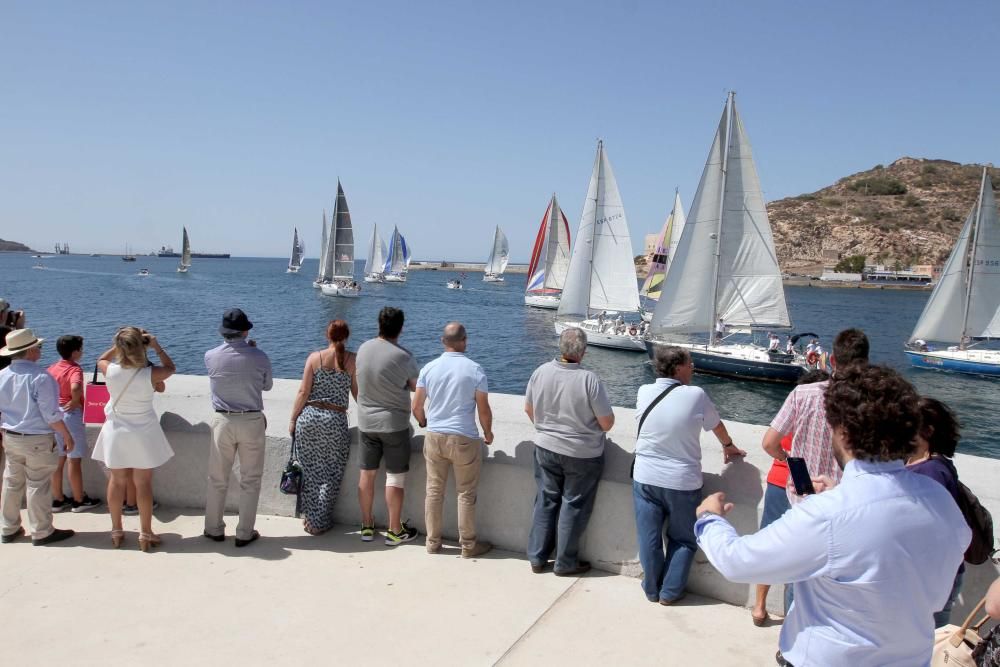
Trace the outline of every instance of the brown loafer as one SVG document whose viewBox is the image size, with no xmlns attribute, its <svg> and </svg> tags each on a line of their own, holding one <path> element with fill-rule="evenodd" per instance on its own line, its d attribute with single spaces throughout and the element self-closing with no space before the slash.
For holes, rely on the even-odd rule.
<svg viewBox="0 0 1000 667">
<path fill-rule="evenodd" d="M 235 539 L 235 547 L 244 547 L 255 541 L 260 538 L 260 533 L 256 530 L 254 530 L 251 535 L 249 539 L 244 540 L 239 538 Z"/>
<path fill-rule="evenodd" d="M 556 570 L 554 574 L 561 577 L 570 576 L 575 576 L 583 574 L 587 572 L 591 569 L 591 563 L 587 561 L 579 560 L 577 566 L 571 569 L 562 571 Z"/>
<path fill-rule="evenodd" d="M 474 558 L 482 555 L 492 550 L 493 546 L 491 543 L 483 541 L 478 541 L 472 548 L 467 550 L 465 549 L 462 550 L 462 558 Z"/>
</svg>

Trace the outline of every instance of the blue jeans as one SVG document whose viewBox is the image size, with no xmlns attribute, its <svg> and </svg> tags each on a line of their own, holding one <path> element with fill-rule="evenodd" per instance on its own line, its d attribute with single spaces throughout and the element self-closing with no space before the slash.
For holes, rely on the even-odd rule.
<svg viewBox="0 0 1000 667">
<path fill-rule="evenodd" d="M 763 529 L 768 525 L 780 518 L 786 512 L 790 510 L 790 505 L 785 488 L 767 482 L 765 486 L 764 505 L 759 529 Z M 794 598 L 793 589 L 793 584 L 787 583 L 784 587 L 784 611 L 787 616 Z"/>
<path fill-rule="evenodd" d="M 652 601 L 677 599 L 683 595 L 697 548 L 694 526 L 696 519 L 695 511 L 701 500 L 701 490 L 680 491 L 640 483 L 633 481 L 633 493 L 640 560 L 643 568 L 643 589 L 648 599 Z M 665 554 L 663 544 L 663 529 L 666 521 L 668 544 Z"/>
<path fill-rule="evenodd" d="M 534 450 L 534 472 L 537 488 L 531 528 L 528 541 L 527 556 L 532 566 L 544 566 L 555 547 L 556 553 L 554 568 L 556 572 L 572 570 L 578 566 L 579 542 L 591 515 L 598 486 L 604 468 L 604 457 L 578 458 L 558 454 L 537 446 Z"/>
<path fill-rule="evenodd" d="M 945 625 L 949 624 L 952 610 L 959 594 L 962 586 L 964 574 L 964 569 L 960 569 L 954 580 L 953 587 L 951 591 L 944 607 L 941 611 L 934 613 L 935 628 L 939 628 Z"/>
</svg>

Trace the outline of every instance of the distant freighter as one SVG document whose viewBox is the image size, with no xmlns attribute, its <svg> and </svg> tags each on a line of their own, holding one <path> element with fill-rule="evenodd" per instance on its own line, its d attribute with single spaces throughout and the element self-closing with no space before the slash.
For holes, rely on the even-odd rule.
<svg viewBox="0 0 1000 667">
<path fill-rule="evenodd" d="M 231 257 L 230 253 L 203 253 L 191 252 L 191 258 L 227 259 Z M 164 258 L 177 258 L 181 257 L 181 254 L 174 251 L 172 247 L 168 246 L 162 246 L 160 250 L 155 254 L 159 257 Z"/>
</svg>

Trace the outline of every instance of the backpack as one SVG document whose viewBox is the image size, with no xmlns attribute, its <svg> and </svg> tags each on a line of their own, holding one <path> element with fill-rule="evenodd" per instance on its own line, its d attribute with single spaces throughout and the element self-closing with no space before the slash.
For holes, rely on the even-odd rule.
<svg viewBox="0 0 1000 667">
<path fill-rule="evenodd" d="M 984 563 L 991 558 L 995 550 L 994 542 L 993 521 L 990 512 L 982 505 L 977 497 L 964 483 L 956 479 L 958 490 L 958 501 L 959 508 L 972 532 L 972 539 L 965 553 L 965 562 L 975 565 Z"/>
</svg>

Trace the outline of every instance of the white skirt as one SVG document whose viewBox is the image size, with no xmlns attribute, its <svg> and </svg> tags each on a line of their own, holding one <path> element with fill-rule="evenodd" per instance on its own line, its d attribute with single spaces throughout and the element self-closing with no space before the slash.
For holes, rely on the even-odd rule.
<svg viewBox="0 0 1000 667">
<path fill-rule="evenodd" d="M 104 463 L 107 468 L 112 469 L 134 468 L 139 469 L 150 469 L 159 467 L 168 461 L 174 454 L 154 412 L 150 413 L 140 420 L 134 415 L 124 418 L 112 413 L 108 415 L 98 437 L 91 457 Z"/>
</svg>

